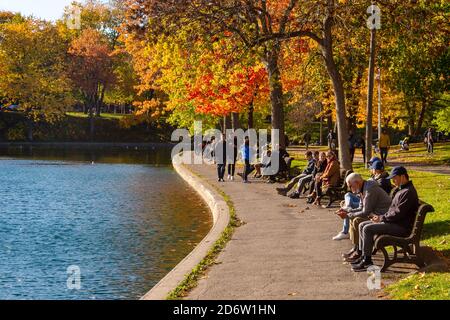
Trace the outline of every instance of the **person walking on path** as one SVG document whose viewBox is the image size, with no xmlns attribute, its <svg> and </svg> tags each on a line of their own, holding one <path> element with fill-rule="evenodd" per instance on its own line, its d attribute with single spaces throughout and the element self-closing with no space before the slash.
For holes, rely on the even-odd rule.
<svg viewBox="0 0 450 320">
<path fill-rule="evenodd" d="M 431 128 L 429 128 L 426 133 L 427 150 L 429 154 L 433 154 L 434 152 L 434 144 L 433 129 Z"/>
<path fill-rule="evenodd" d="M 226 169 L 227 154 L 227 148 L 226 137 L 224 133 L 222 136 L 222 140 L 218 141 L 215 145 L 214 149 L 215 159 L 217 165 L 218 179 L 219 182 L 225 182 L 224 178 Z"/>
<path fill-rule="evenodd" d="M 248 135 L 245 139 L 244 144 L 241 149 L 242 159 L 243 159 L 245 164 L 244 168 L 244 172 L 242 176 L 244 184 L 245 183 L 249 183 L 248 178 L 248 176 L 252 171 L 250 163 L 250 143 Z"/>
<path fill-rule="evenodd" d="M 234 181 L 234 179 L 236 168 L 236 164 L 238 153 L 238 148 L 237 146 L 238 142 L 236 136 L 233 141 L 233 154 L 227 154 L 228 170 L 228 180 Z"/>
<path fill-rule="evenodd" d="M 381 135 L 379 139 L 379 145 L 381 157 L 383 164 L 385 164 L 387 163 L 387 159 L 390 146 L 391 146 L 391 142 L 390 137 L 386 129 L 383 129 Z"/>
<path fill-rule="evenodd" d="M 331 130 L 330 130 L 327 136 L 328 144 L 328 149 L 334 151 L 336 147 L 336 142 L 334 132 Z"/>
</svg>

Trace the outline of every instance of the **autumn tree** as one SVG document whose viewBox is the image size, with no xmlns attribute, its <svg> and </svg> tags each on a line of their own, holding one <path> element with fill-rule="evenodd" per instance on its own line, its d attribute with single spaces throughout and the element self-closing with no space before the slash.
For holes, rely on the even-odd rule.
<svg viewBox="0 0 450 320">
<path fill-rule="evenodd" d="M 69 74 L 71 78 L 83 100 L 90 119 L 90 133 L 92 140 L 94 136 L 94 117 L 99 115 L 104 99 L 106 90 L 114 84 L 115 78 L 113 67 L 113 60 L 112 51 L 104 35 L 93 29 L 85 29 L 79 37 L 72 41 L 71 45 L 68 51 L 70 59 L 70 63 Z"/>
<path fill-rule="evenodd" d="M 178 28 L 180 24 L 188 24 L 193 21 L 199 22 L 204 26 L 203 31 L 209 34 L 215 34 L 219 32 L 231 32 L 245 49 L 256 48 L 261 61 L 266 67 L 268 74 L 272 112 L 272 128 L 280 130 L 281 139 L 280 144 L 284 148 L 284 128 L 285 122 L 283 98 L 283 89 L 279 61 L 283 41 L 292 38 L 305 38 L 312 39 L 320 48 L 329 75 L 333 84 L 336 100 L 336 109 L 339 137 L 340 141 L 346 141 L 348 136 L 346 121 L 345 97 L 342 77 L 337 67 L 334 54 L 333 39 L 333 27 L 337 23 L 339 10 L 346 12 L 350 5 L 331 0 L 323 1 L 224 1 L 158 1 L 132 0 L 128 2 L 130 12 L 128 16 L 134 18 L 128 23 L 140 29 L 148 28 L 154 31 L 162 30 L 166 32 L 176 32 L 172 28 Z M 350 157 L 347 148 L 342 148 L 340 155 L 341 163 L 344 168 L 351 168 Z"/>
<path fill-rule="evenodd" d="M 8 102 L 18 104 L 28 121 L 28 139 L 33 140 L 32 130 L 34 122 L 43 120 L 50 121 L 56 120 L 63 116 L 72 99 L 70 88 L 70 82 L 65 73 L 66 63 L 66 52 L 67 48 L 56 27 L 50 23 L 30 18 L 25 19 L 21 18 L 17 20 L 13 19 L 8 22 L 0 24 L 0 90 Z"/>
</svg>

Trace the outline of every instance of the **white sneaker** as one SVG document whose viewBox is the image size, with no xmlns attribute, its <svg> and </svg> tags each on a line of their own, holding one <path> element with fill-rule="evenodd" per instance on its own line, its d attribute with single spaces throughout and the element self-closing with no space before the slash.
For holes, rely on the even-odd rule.
<svg viewBox="0 0 450 320">
<path fill-rule="evenodd" d="M 232 180 L 232 179 L 231 175 L 228 175 L 228 180 Z"/>
<path fill-rule="evenodd" d="M 339 241 L 347 239 L 351 239 L 350 238 L 349 234 L 345 234 L 341 232 L 342 233 L 340 233 L 334 237 L 333 238 L 334 241 Z"/>
<path fill-rule="evenodd" d="M 230 180 L 233 181 L 235 180 L 234 176 L 231 176 Z"/>
</svg>

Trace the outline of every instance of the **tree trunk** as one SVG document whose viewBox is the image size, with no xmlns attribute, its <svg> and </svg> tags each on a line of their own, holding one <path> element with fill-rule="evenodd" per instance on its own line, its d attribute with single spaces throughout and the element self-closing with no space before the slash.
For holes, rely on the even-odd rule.
<svg viewBox="0 0 450 320">
<path fill-rule="evenodd" d="M 286 149 L 285 132 L 284 114 L 283 97 L 283 88 L 281 80 L 281 73 L 279 67 L 278 61 L 279 55 L 279 44 L 274 44 L 275 48 L 270 49 L 267 54 L 265 62 L 269 77 L 270 96 L 272 108 L 272 117 L 271 121 L 272 125 L 272 129 L 279 130 L 279 145 L 280 149 Z"/>
<path fill-rule="evenodd" d="M 94 107 L 91 106 L 89 109 L 89 127 L 90 139 L 92 143 L 94 141 L 95 133 L 95 126 L 94 111 Z"/>
<path fill-rule="evenodd" d="M 32 120 L 31 119 L 27 119 L 26 124 L 27 122 L 27 138 L 28 142 L 33 142 L 33 128 L 34 124 Z"/>
<path fill-rule="evenodd" d="M 346 116 L 345 93 L 342 78 L 337 68 L 334 58 L 333 53 L 332 30 L 332 24 L 333 26 L 332 18 L 328 17 L 324 22 L 324 26 L 322 50 L 323 57 L 326 65 L 327 71 L 332 81 L 335 95 L 337 130 L 337 137 L 340 145 L 339 154 L 339 160 L 342 168 L 348 170 L 352 169 L 352 164 L 350 156 L 350 151 L 345 142 L 348 140 L 348 130 L 346 120 Z"/>
<path fill-rule="evenodd" d="M 237 113 L 232 113 L 232 126 L 233 130 L 236 130 L 240 129 L 239 116 L 239 114 Z"/>
<path fill-rule="evenodd" d="M 227 129 L 232 129 L 232 122 L 231 115 L 226 115 L 228 116 L 224 116 L 224 128 L 223 132 L 225 133 Z"/>
<path fill-rule="evenodd" d="M 418 120 L 416 129 L 415 130 L 414 135 L 416 136 L 420 135 L 420 132 L 422 128 L 425 116 L 427 109 L 427 103 L 426 101 L 422 101 L 422 105 Z"/>
<path fill-rule="evenodd" d="M 254 107 L 253 102 L 252 102 L 249 107 L 248 112 L 248 129 L 250 129 L 254 128 Z"/>
</svg>

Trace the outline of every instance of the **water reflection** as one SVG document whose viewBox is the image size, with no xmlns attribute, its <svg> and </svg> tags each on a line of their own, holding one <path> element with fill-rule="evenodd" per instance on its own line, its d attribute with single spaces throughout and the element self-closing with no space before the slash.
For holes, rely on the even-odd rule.
<svg viewBox="0 0 450 320">
<path fill-rule="evenodd" d="M 20 153 L 2 150 L 0 164 L 0 185 L 4 195 L 0 212 L 0 299 L 136 299 L 143 295 L 192 250 L 195 245 L 206 235 L 211 225 L 209 211 L 197 195 L 170 167 L 170 150 L 162 149 L 153 154 L 150 149 L 139 154 L 136 150 L 72 150 L 63 148 L 55 150 L 34 150 Z M 78 265 L 81 270 L 82 289 L 78 291 L 67 290 L 67 267 L 71 265 Z M 90 164 L 94 155 L 95 165 Z"/>
</svg>

